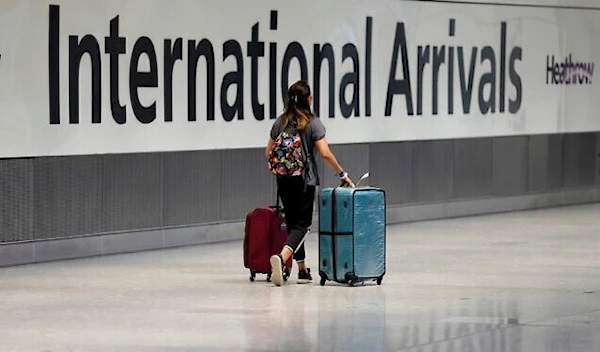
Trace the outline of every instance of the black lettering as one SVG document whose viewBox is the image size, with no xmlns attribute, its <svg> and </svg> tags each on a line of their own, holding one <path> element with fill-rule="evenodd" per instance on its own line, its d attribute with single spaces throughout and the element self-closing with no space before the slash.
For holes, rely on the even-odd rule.
<svg viewBox="0 0 600 352">
<path fill-rule="evenodd" d="M 259 41 L 259 25 L 257 22 L 252 28 L 251 41 L 247 43 L 247 55 L 251 60 L 251 100 L 253 113 L 256 120 L 264 120 L 264 104 L 259 103 L 258 96 L 259 87 L 258 80 L 259 76 L 258 63 L 260 57 L 264 57 L 265 53 L 264 42 Z"/>
<path fill-rule="evenodd" d="M 449 115 L 453 115 L 454 111 L 454 47 L 449 46 L 448 51 L 448 111 Z M 455 19 L 451 18 L 449 22 L 449 36 L 454 38 L 456 29 Z"/>
<path fill-rule="evenodd" d="M 118 55 L 126 53 L 126 38 L 119 36 L 119 16 L 117 16 L 110 21 L 110 36 L 105 38 L 105 53 L 109 54 L 110 74 L 110 90 L 111 110 L 114 121 L 120 124 L 126 123 L 126 106 L 120 104 L 119 93 L 119 57 Z"/>
<path fill-rule="evenodd" d="M 334 52 L 332 46 L 328 43 L 321 47 L 318 43 L 314 45 L 314 93 L 313 91 L 314 110 L 316 115 L 320 115 L 320 99 L 321 87 L 320 89 L 321 71 L 322 65 L 324 60 L 327 60 L 328 70 L 328 101 L 329 117 L 334 117 L 335 111 L 335 67 Z"/>
<path fill-rule="evenodd" d="M 277 30 L 278 28 L 278 11 L 272 10 L 271 9 L 270 16 L 270 29 L 273 30 Z"/>
<path fill-rule="evenodd" d="M 348 118 L 354 111 L 354 116 L 359 116 L 359 102 L 360 98 L 359 93 L 359 58 L 357 48 L 352 44 L 345 44 L 342 50 L 342 63 L 348 58 L 352 59 L 353 67 L 353 71 L 345 74 L 342 78 L 340 86 L 339 95 L 340 109 L 343 117 Z M 346 100 L 346 91 L 349 85 L 353 85 L 352 94 L 352 99 L 349 104 Z"/>
<path fill-rule="evenodd" d="M 547 77 L 546 83 L 549 84 L 555 84 L 555 74 L 554 67 L 555 63 L 554 62 L 554 56 L 552 56 L 552 62 L 550 62 L 550 56 L 547 56 L 547 70 L 546 79 Z"/>
<path fill-rule="evenodd" d="M 571 80 L 573 79 L 573 83 L 575 84 L 575 73 L 574 73 L 577 69 L 576 65 L 572 62 L 572 54 L 569 54 L 569 56 L 565 58 L 565 69 L 563 74 L 565 78 L 564 83 L 568 85 L 571 84 Z"/>
<path fill-rule="evenodd" d="M 220 95 L 221 109 L 223 117 L 226 121 L 232 121 L 237 113 L 238 120 L 243 120 L 244 116 L 243 101 L 243 56 L 240 44 L 235 40 L 229 40 L 223 44 L 223 59 L 225 62 L 229 56 L 234 56 L 236 63 L 236 70 L 228 73 L 224 76 Z M 236 85 L 236 98 L 234 104 L 229 104 L 227 97 L 229 88 L 233 85 Z"/>
<path fill-rule="evenodd" d="M 448 64 L 448 111 L 449 115 L 453 115 L 454 111 L 454 47 L 449 47 Z"/>
<path fill-rule="evenodd" d="M 365 69 L 365 116 L 371 116 L 371 85 L 372 81 L 371 77 L 372 59 L 372 34 L 373 18 L 370 16 L 368 16 L 366 26 L 366 38 Z"/>
<path fill-rule="evenodd" d="M 149 106 L 143 106 L 139 98 L 139 88 L 154 88 L 158 87 L 158 73 L 156 53 L 152 41 L 147 37 L 140 37 L 135 43 L 131 57 L 129 82 L 130 86 L 130 92 L 132 108 L 135 116 L 141 123 L 146 124 L 153 122 L 156 118 L 156 101 Z M 139 61 L 142 54 L 148 57 L 150 68 L 148 72 L 139 72 Z"/>
<path fill-rule="evenodd" d="M 470 110 L 473 87 L 474 80 L 475 66 L 478 48 L 473 46 L 471 57 L 468 81 L 466 76 L 464 58 L 463 47 L 458 47 L 458 54 L 459 68 L 461 91 L 463 106 L 463 111 L 465 114 L 469 114 Z"/>
<path fill-rule="evenodd" d="M 445 45 L 439 48 L 435 45 L 433 52 L 433 67 L 432 90 L 433 88 L 432 97 L 433 102 L 432 111 L 433 116 L 438 114 L 438 105 L 439 83 L 439 72 L 441 65 L 445 63 Z"/>
<path fill-rule="evenodd" d="M 582 74 L 586 76 L 586 78 L 590 79 L 593 74 L 593 68 L 591 71 L 590 67 L 590 63 L 587 64 L 583 62 L 581 62 L 577 64 L 572 62 L 572 55 L 570 55 L 568 64 L 569 66 L 569 74 L 572 78 L 573 81 L 575 80 L 575 73 L 579 70 L 583 71 Z M 579 68 L 576 67 L 576 65 L 579 65 Z"/>
<path fill-rule="evenodd" d="M 290 84 L 289 79 L 289 71 L 291 60 L 295 58 L 298 62 L 300 67 L 300 77 L 299 79 L 307 81 L 308 79 L 308 66 L 306 57 L 303 49 L 300 43 L 296 42 L 291 42 L 288 46 L 285 51 L 282 65 L 281 92 L 283 97 L 287 97 L 288 88 Z"/>
<path fill-rule="evenodd" d="M 49 10 L 49 45 L 48 49 L 49 53 L 49 114 L 50 124 L 60 124 L 60 7 L 57 5 L 50 5 Z"/>
<path fill-rule="evenodd" d="M 509 100 L 509 112 L 513 114 L 517 113 L 521 107 L 522 97 L 522 83 L 520 75 L 516 72 L 516 62 L 522 60 L 522 49 L 519 47 L 515 47 L 512 51 L 509 60 L 510 64 L 510 72 L 509 74 L 511 82 L 515 88 L 516 92 L 516 96 L 515 100 Z"/>
<path fill-rule="evenodd" d="M 164 78 L 164 106 L 165 122 L 171 122 L 173 119 L 173 74 L 175 62 L 183 59 L 182 38 L 176 38 L 174 45 L 170 39 L 165 40 L 164 63 L 165 67 Z"/>
<path fill-rule="evenodd" d="M 407 52 L 407 46 L 404 23 L 397 23 L 395 34 L 393 55 L 391 63 L 390 71 L 386 96 L 385 116 L 391 116 L 393 99 L 394 95 L 400 94 L 405 95 L 408 115 L 413 115 L 412 93 L 409 69 L 409 64 Z M 403 79 L 399 80 L 396 79 L 396 74 L 399 52 L 401 53 L 402 66 L 403 72 Z"/>
<path fill-rule="evenodd" d="M 422 115 L 423 111 L 423 91 L 424 83 L 423 85 L 424 75 L 424 71 L 425 67 L 430 61 L 430 47 L 431 46 L 427 45 L 424 50 L 422 46 L 418 46 L 418 66 L 417 105 L 417 115 Z"/>
<path fill-rule="evenodd" d="M 277 85 L 276 79 L 277 75 L 277 55 L 276 57 L 277 49 L 277 43 L 272 42 L 269 46 L 269 107 L 270 111 L 269 114 L 271 119 L 277 118 L 277 95 L 276 97 Z M 270 30 L 278 30 L 278 12 L 273 10 L 270 13 Z"/>
<path fill-rule="evenodd" d="M 277 60 L 276 56 L 277 48 L 277 43 L 270 43 L 269 50 L 269 99 L 270 119 L 277 119 L 277 95 L 276 97 L 277 85 L 276 79 L 277 73 Z"/>
<path fill-rule="evenodd" d="M 573 79 L 573 84 L 575 84 L 575 73 L 576 67 L 574 67 L 573 63 L 569 61 L 569 57 L 568 59 L 567 57 L 564 65 L 563 78 L 564 76 L 563 82 L 564 84 L 569 85 L 571 84 L 571 80 Z"/>
<path fill-rule="evenodd" d="M 501 41 L 500 39 L 501 44 L 500 63 L 500 90 L 499 105 L 500 103 L 499 111 L 503 114 L 505 111 L 506 96 L 505 98 L 506 91 L 506 49 L 507 43 L 506 45 L 507 26 L 506 22 L 501 22 Z"/>
<path fill-rule="evenodd" d="M 207 83 L 207 120 L 211 121 L 214 120 L 215 90 L 215 71 L 214 52 L 212 44 L 208 39 L 202 39 L 197 46 L 195 40 L 189 40 L 188 45 L 188 121 L 196 121 L 196 108 L 197 104 L 196 99 L 197 71 L 199 58 L 203 56 L 206 60 L 207 72 L 206 85 Z"/>
<path fill-rule="evenodd" d="M 70 124 L 79 124 L 79 81 L 81 60 L 84 54 L 89 54 L 91 65 L 92 87 L 91 91 L 92 103 L 92 123 L 101 123 L 101 69 L 100 50 L 99 45 L 95 37 L 91 35 L 86 35 L 78 43 L 78 36 L 69 36 L 69 90 Z"/>
<path fill-rule="evenodd" d="M 481 63 L 487 60 L 490 64 L 490 72 L 483 74 L 480 80 L 478 99 L 480 111 L 483 114 L 490 112 L 494 113 L 496 109 L 496 59 L 494 50 L 489 46 L 487 46 L 482 49 L 481 56 Z M 490 86 L 489 95 L 487 99 L 484 97 L 486 84 Z"/>
</svg>

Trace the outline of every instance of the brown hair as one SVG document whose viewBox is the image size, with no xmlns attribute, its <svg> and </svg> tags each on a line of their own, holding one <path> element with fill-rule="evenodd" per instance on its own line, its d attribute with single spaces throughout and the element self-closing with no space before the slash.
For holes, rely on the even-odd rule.
<svg viewBox="0 0 600 352">
<path fill-rule="evenodd" d="M 284 120 L 284 127 L 293 126 L 302 132 L 308 125 L 313 115 L 308 101 L 311 94 L 310 88 L 307 82 L 301 80 L 294 83 L 288 90 L 288 95 L 283 116 Z"/>
</svg>

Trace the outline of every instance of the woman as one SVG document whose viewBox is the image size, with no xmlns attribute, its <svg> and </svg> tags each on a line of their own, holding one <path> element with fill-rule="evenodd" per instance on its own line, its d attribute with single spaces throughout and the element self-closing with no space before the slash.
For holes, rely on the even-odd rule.
<svg viewBox="0 0 600 352">
<path fill-rule="evenodd" d="M 314 148 L 318 151 L 325 164 L 337 174 L 342 181 L 354 186 L 348 175 L 339 164 L 329 147 L 325 137 L 326 131 L 320 120 L 311 112 L 312 98 L 310 88 L 305 81 L 298 81 L 289 88 L 287 102 L 284 113 L 276 119 L 272 127 L 265 154 L 270 163 L 272 171 L 277 174 L 277 182 L 278 192 L 284 207 L 289 236 L 280 253 L 270 258 L 272 274 L 271 279 L 276 286 L 280 286 L 283 282 L 283 264 L 293 256 L 298 265 L 298 283 L 306 283 L 312 280 L 310 269 L 306 267 L 305 258 L 304 238 L 312 222 L 315 188 L 319 183 L 317 166 L 314 156 Z M 301 144 L 301 150 L 303 154 L 302 161 L 287 170 L 276 154 L 276 148 L 282 144 L 282 134 L 294 141 L 293 136 L 298 136 L 297 145 Z M 294 154 L 290 152 L 286 156 Z"/>
</svg>

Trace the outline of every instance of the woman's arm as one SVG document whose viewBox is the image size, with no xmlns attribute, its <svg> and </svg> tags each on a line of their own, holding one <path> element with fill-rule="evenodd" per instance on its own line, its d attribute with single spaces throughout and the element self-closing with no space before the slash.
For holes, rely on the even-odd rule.
<svg viewBox="0 0 600 352">
<path fill-rule="evenodd" d="M 351 187 L 355 187 L 352 181 L 342 167 L 341 167 L 333 153 L 330 149 L 325 137 L 315 142 L 315 146 L 321 157 L 326 165 L 334 171 L 340 178 L 348 183 Z"/>
<path fill-rule="evenodd" d="M 269 138 L 267 145 L 265 149 L 265 156 L 268 160 L 269 158 L 270 153 L 273 148 L 275 141 L 271 138 Z"/>
<path fill-rule="evenodd" d="M 342 167 L 339 164 L 336 158 L 333 153 L 330 149 L 328 144 L 326 138 L 323 138 L 315 142 L 315 146 L 320 155 L 324 162 L 334 173 L 339 174 L 344 171 Z"/>
</svg>

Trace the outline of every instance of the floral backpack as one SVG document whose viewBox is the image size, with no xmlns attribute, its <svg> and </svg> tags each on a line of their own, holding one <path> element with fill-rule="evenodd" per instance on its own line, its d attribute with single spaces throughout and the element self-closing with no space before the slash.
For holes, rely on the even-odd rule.
<svg viewBox="0 0 600 352">
<path fill-rule="evenodd" d="M 303 144 L 301 134 L 296 128 L 288 126 L 279 134 L 269 155 L 269 168 L 273 174 L 283 176 L 302 176 L 305 168 L 305 161 L 303 150 Z"/>
</svg>

